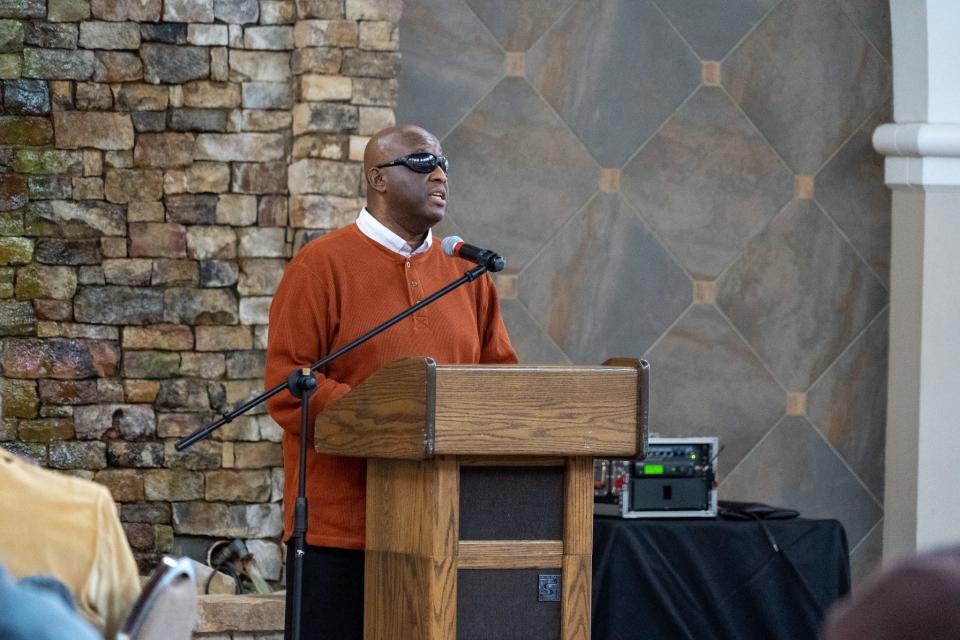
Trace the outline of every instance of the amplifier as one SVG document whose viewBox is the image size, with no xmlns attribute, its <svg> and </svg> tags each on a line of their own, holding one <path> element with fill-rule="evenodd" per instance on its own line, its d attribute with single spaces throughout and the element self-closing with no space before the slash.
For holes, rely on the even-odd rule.
<svg viewBox="0 0 960 640">
<path fill-rule="evenodd" d="M 719 442 L 717 437 L 649 437 L 647 457 L 643 459 L 594 459 L 594 514 L 634 518 L 717 517 L 717 494 L 714 483 Z"/>
</svg>

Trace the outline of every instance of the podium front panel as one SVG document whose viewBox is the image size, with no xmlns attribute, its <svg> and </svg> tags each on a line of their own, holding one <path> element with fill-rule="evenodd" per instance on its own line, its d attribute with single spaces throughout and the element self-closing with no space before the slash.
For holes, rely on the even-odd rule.
<svg viewBox="0 0 960 640">
<path fill-rule="evenodd" d="M 540 576 L 554 577 L 561 575 L 559 569 L 462 569 L 457 572 L 457 625 L 456 640 L 488 640 L 492 638 L 499 640 L 560 640 L 562 631 L 561 604 L 560 600 L 540 601 Z"/>
<path fill-rule="evenodd" d="M 563 538 L 564 467 L 496 466 L 460 466 L 460 540 L 559 540 Z"/>
</svg>

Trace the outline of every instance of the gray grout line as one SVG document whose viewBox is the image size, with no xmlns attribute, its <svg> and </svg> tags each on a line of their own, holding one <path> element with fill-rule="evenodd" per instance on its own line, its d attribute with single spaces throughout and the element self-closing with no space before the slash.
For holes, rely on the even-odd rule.
<svg viewBox="0 0 960 640">
<path fill-rule="evenodd" d="M 545 239 L 542 245 L 517 274 L 517 278 L 524 272 L 545 252 L 548 247 L 560 234 L 566 227 L 572 224 L 574 220 L 578 219 L 591 202 L 599 196 L 601 192 L 597 189 L 591 193 L 587 200 L 566 219 L 557 228 L 549 237 Z"/>
<path fill-rule="evenodd" d="M 697 85 L 663 120 L 651 133 L 647 138 L 641 141 L 638 147 L 624 162 L 621 166 L 621 171 L 627 167 L 662 130 L 675 116 L 679 110 L 683 108 L 691 99 L 705 87 L 701 77 Z"/>
<path fill-rule="evenodd" d="M 882 527 L 884 520 L 884 516 L 882 516 L 875 525 L 874 524 L 858 543 L 851 548 L 848 555 L 851 556 L 861 548 L 864 544 L 867 539 L 876 531 L 878 527 Z"/>
<path fill-rule="evenodd" d="M 502 69 L 500 74 L 489 90 L 484 94 L 466 111 L 462 117 L 451 126 L 447 132 L 440 137 L 441 143 L 447 139 L 476 109 L 485 99 L 491 95 L 507 76 Z"/>
<path fill-rule="evenodd" d="M 813 430 L 829 448 L 864 491 L 879 509 L 882 519 L 884 512 L 883 502 L 879 500 L 868 487 L 846 459 L 830 442 L 825 435 L 810 418 L 808 415 L 802 416 Z"/>
<path fill-rule="evenodd" d="M 549 342 L 555 346 L 558 351 L 562 354 L 568 363 L 572 364 L 573 362 L 570 356 L 553 338 L 549 333 L 535 317 L 523 301 L 519 296 L 515 300 L 521 307 L 523 311 Z"/>
<path fill-rule="evenodd" d="M 875 115 L 879 118 L 879 111 L 887 101 L 885 100 L 882 106 L 869 111 L 867 115 L 857 123 L 857 124 L 852 130 L 837 146 L 821 164 L 810 175 L 814 178 L 822 172 L 830 163 L 861 130 Z"/>
<path fill-rule="evenodd" d="M 721 62 L 721 66 L 730 56 L 734 52 L 758 29 L 761 24 L 765 22 L 768 18 L 785 0 L 778 0 L 757 21 L 750 29 L 742 35 L 740 39 L 735 43 L 719 62 Z"/>
<path fill-rule="evenodd" d="M 661 0 L 650 0 L 650 3 L 658 12 L 670 26 L 681 40 L 688 48 L 693 55 L 702 63 L 704 61 L 700 56 L 696 50 L 690 43 L 673 21 L 667 15 L 660 5 Z"/>
<path fill-rule="evenodd" d="M 717 488 L 718 493 L 734 474 L 754 453 L 771 434 L 783 423 L 784 419 L 788 417 L 784 412 L 779 419 L 776 420 L 750 449 L 745 453 L 737 464 L 727 472 Z"/>
<path fill-rule="evenodd" d="M 735 107 L 747 121 L 753 129 L 776 156 L 788 173 L 792 176 L 798 175 L 764 133 L 727 89 L 722 82 L 723 70 L 721 65 L 721 82 L 719 87 L 730 100 Z M 794 190 L 791 189 L 791 195 Z"/>
<path fill-rule="evenodd" d="M 636 217 L 655 240 L 659 246 L 674 263 L 678 269 L 686 275 L 690 283 L 691 298 L 692 296 L 693 286 L 696 279 L 692 276 L 667 242 L 660 236 L 655 227 L 642 213 L 633 201 L 625 194 L 621 191 L 618 195 L 627 207 L 634 213 L 631 214 Z"/>
<path fill-rule="evenodd" d="M 749 238 L 740 252 L 717 276 L 714 280 L 715 286 L 715 294 L 719 294 L 718 290 L 722 280 L 733 267 L 741 260 L 757 237 L 777 218 L 784 215 L 788 207 L 793 201 L 793 198 L 781 207 L 779 211 L 767 221 L 759 231 Z M 736 334 L 743 341 L 758 360 L 786 394 L 788 391 L 787 387 L 772 370 L 769 365 L 746 337 L 723 309 L 718 297 L 714 305 L 718 310 Z"/>
<path fill-rule="evenodd" d="M 522 78 L 549 110 L 558 120 L 581 148 L 593 162 L 598 170 L 604 168 L 586 144 L 572 128 L 572 127 L 560 114 L 545 96 L 541 92 L 525 73 Z"/>
<path fill-rule="evenodd" d="M 506 55 L 507 51 L 497 37 L 493 33 L 490 28 L 483 19 L 466 0 L 460 0 L 463 7 L 476 18 L 486 32 L 493 40 L 502 53 Z"/>
<path fill-rule="evenodd" d="M 695 302 L 691 302 L 670 324 L 654 341 L 644 352 L 642 355 L 643 358 L 648 358 L 649 356 L 655 349 L 669 334 L 691 310 L 694 306 L 699 306 Z"/>
<path fill-rule="evenodd" d="M 757 351 L 753 345 L 744 335 L 736 325 L 729 317 L 718 303 L 714 303 L 714 306 L 737 337 L 746 345 L 748 349 L 783 392 L 785 399 L 786 395 L 789 391 L 786 386 L 772 370 L 768 364 Z"/>
<path fill-rule="evenodd" d="M 840 236 L 867 270 L 889 297 L 890 289 L 886 281 L 880 276 L 839 224 L 829 212 L 825 206 L 814 196 L 811 200 L 817 208 L 829 221 Z"/>
<path fill-rule="evenodd" d="M 881 52 L 879 48 L 861 27 L 858 21 L 845 9 L 843 5 L 835 2 L 835 4 L 840 11 L 845 15 L 855 29 L 864 39 L 871 48 L 873 48 L 883 61 L 892 69 L 892 62 Z"/>
<path fill-rule="evenodd" d="M 525 51 L 528 52 L 537 46 L 546 36 L 550 32 L 573 10 L 573 7 L 581 0 L 571 0 L 569 4 L 558 13 L 557 17 L 552 24 L 545 29 L 530 45 Z"/>
<path fill-rule="evenodd" d="M 890 307 L 889 302 L 887 302 L 874 317 L 869 320 L 866 324 L 850 341 L 832 362 L 814 380 L 807 389 L 808 394 L 837 364 L 844 356 L 856 343 Z"/>
</svg>

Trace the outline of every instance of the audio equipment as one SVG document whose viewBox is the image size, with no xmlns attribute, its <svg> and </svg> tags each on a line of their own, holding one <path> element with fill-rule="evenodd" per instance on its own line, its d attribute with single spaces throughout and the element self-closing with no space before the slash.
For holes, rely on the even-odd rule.
<svg viewBox="0 0 960 640">
<path fill-rule="evenodd" d="M 636 518 L 717 517 L 716 466 L 719 443 L 718 437 L 649 437 L 647 457 L 640 459 L 594 459 L 594 514 Z"/>
</svg>

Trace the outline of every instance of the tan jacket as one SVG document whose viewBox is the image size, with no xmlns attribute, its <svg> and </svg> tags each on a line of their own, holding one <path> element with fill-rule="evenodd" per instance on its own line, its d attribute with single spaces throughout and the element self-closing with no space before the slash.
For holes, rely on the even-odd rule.
<svg viewBox="0 0 960 640">
<path fill-rule="evenodd" d="M 108 638 L 113 638 L 130 610 L 140 591 L 137 567 L 120 524 L 115 505 L 107 489 L 102 485 L 39 468 L 0 449 L 0 561 L 14 578 L 40 574 L 51 575 L 62 581 L 73 594 L 80 614 Z"/>
</svg>

